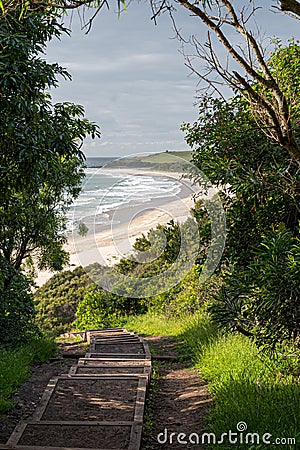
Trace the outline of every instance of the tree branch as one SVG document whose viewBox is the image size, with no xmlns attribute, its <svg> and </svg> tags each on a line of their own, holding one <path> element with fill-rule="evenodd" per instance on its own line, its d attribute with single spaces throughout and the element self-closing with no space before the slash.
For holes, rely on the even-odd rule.
<svg viewBox="0 0 300 450">
<path fill-rule="evenodd" d="M 280 0 L 281 10 L 284 12 L 290 12 L 294 14 L 300 18 L 300 2 L 296 0 Z"/>
<path fill-rule="evenodd" d="M 233 71 L 230 78 L 230 73 L 228 69 L 222 67 L 213 49 L 210 41 L 206 44 L 210 49 L 210 54 L 209 58 L 203 51 L 202 58 L 210 65 L 211 69 L 208 73 L 213 70 L 225 80 L 232 89 L 238 89 L 242 94 L 244 88 L 246 90 L 253 114 L 257 114 L 268 130 L 273 129 L 272 133 L 267 131 L 266 135 L 283 147 L 300 163 L 300 149 L 295 139 L 290 117 L 291 111 L 287 99 L 281 90 L 279 85 L 269 69 L 262 50 L 252 32 L 246 29 L 245 21 L 243 15 L 243 11 L 241 11 L 241 18 L 239 18 L 230 0 L 216 0 L 215 5 L 218 13 L 217 17 L 208 14 L 205 8 L 201 9 L 199 5 L 192 4 L 189 0 L 177 0 L 183 7 L 192 12 L 195 16 L 199 17 L 206 26 L 215 33 L 221 43 L 231 56 L 252 79 L 248 79 L 244 76 L 240 75 L 237 71 Z M 223 24 L 233 27 L 245 40 L 248 50 L 248 55 L 239 46 L 235 48 L 221 28 Z M 251 86 L 252 83 L 258 83 L 259 90 L 254 90 Z M 220 5 L 223 5 L 228 14 L 222 12 Z M 210 82 L 206 76 L 202 76 L 209 84 Z M 255 58 L 255 62 L 252 61 L 252 53 Z M 235 80 L 232 78 L 233 73 Z"/>
</svg>

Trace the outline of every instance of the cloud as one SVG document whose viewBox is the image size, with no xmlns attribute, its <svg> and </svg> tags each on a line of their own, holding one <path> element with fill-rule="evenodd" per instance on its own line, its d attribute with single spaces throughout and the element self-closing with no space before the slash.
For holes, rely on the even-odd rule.
<svg viewBox="0 0 300 450">
<path fill-rule="evenodd" d="M 144 151 L 163 151 L 169 147 L 178 149 L 185 145 L 182 137 L 178 131 L 180 124 L 183 120 L 191 120 L 196 118 L 196 111 L 193 107 L 195 86 L 195 81 L 189 78 L 182 57 L 178 52 L 179 42 L 169 39 L 174 36 L 170 21 L 163 18 L 156 28 L 150 19 L 151 13 L 146 4 L 131 4 L 127 13 L 118 20 L 117 15 L 106 11 L 98 16 L 89 35 L 85 35 L 80 29 L 79 21 L 74 14 L 71 37 L 64 36 L 61 41 L 51 41 L 48 50 L 48 60 L 58 62 L 72 73 L 72 82 L 62 81 L 59 88 L 51 92 L 55 101 L 69 100 L 84 105 L 88 118 L 100 124 L 102 135 L 102 139 L 96 143 L 86 141 L 85 150 L 88 155 L 122 155 L 127 152 Z"/>
<path fill-rule="evenodd" d="M 189 71 L 184 65 L 183 57 L 178 50 L 181 44 L 174 38 L 174 33 L 168 16 L 164 15 L 159 19 L 157 27 L 150 19 L 151 13 L 148 3 L 131 2 L 127 13 L 122 14 L 120 19 L 111 11 L 103 10 L 97 17 L 89 34 L 85 36 L 75 13 L 72 20 L 72 37 L 64 36 L 61 41 L 53 40 L 48 46 L 48 60 L 58 62 L 70 71 L 73 78 L 72 82 L 62 80 L 58 89 L 52 91 L 54 101 L 68 100 L 84 105 L 89 119 L 100 124 L 103 139 L 93 143 L 88 139 L 84 149 L 88 155 L 101 156 L 117 156 L 140 151 L 157 151 L 186 149 L 187 147 L 179 130 L 180 124 L 184 121 L 194 121 L 197 117 L 197 109 L 194 105 L 197 79 L 189 76 Z M 178 7 L 177 18 L 179 27 L 183 29 L 186 37 L 196 33 L 205 40 L 206 30 L 197 19 Z M 288 34 L 282 14 L 271 14 L 273 21 L 267 23 L 270 34 Z M 265 8 L 261 18 L 264 22 Z M 66 18 L 67 26 L 70 19 Z"/>
</svg>

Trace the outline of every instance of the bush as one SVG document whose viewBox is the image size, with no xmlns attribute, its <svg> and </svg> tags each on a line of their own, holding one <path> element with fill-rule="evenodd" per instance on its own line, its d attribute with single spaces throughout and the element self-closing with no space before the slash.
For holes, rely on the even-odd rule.
<svg viewBox="0 0 300 450">
<path fill-rule="evenodd" d="M 79 304 L 76 313 L 76 320 L 74 323 L 76 329 L 83 330 L 92 328 L 113 327 L 122 325 L 126 319 L 127 316 L 131 314 L 138 314 L 145 311 L 142 305 L 143 301 L 126 297 L 122 297 L 112 293 L 101 290 L 93 293 L 89 292 Z"/>
<path fill-rule="evenodd" d="M 19 271 L 15 269 L 2 258 L 0 261 L 0 344 L 11 345 L 17 345 L 21 342 L 23 343 L 34 336 L 38 335 L 39 331 L 34 322 L 34 318 L 36 313 L 33 301 L 33 296 L 31 290 L 31 283 L 27 277 Z"/>
<path fill-rule="evenodd" d="M 199 278 L 201 273 L 202 267 L 200 264 L 194 264 L 189 273 L 177 286 L 161 294 L 149 299 L 148 306 L 148 310 L 153 313 L 165 314 L 166 318 L 180 316 L 184 314 L 192 314 L 198 311 L 206 304 L 213 294 L 213 292 L 219 292 L 220 277 L 214 275 L 203 284 L 199 284 Z"/>
<path fill-rule="evenodd" d="M 259 246 L 255 247 L 253 261 L 247 270 L 242 270 L 236 267 L 229 272 L 225 279 L 225 284 L 220 295 L 209 308 L 213 318 L 216 322 L 232 330 L 240 331 L 255 338 L 259 346 L 275 350 L 277 346 L 290 343 L 298 347 L 300 338 L 300 238 L 294 235 L 283 226 L 264 235 Z"/>
<path fill-rule="evenodd" d="M 37 311 L 37 322 L 43 331 L 56 335 L 64 332 L 70 330 L 75 319 L 75 315 L 78 305 L 83 299 L 87 292 L 98 290 L 98 285 L 94 284 L 81 266 L 72 271 L 63 271 L 54 275 L 49 281 L 36 291 L 35 296 L 35 304 Z"/>
</svg>

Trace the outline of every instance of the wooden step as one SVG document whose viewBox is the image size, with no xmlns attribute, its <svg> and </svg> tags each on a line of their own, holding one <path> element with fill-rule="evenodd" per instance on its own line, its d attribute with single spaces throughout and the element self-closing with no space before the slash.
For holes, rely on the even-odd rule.
<svg viewBox="0 0 300 450">
<path fill-rule="evenodd" d="M 122 328 L 108 328 L 100 330 L 89 330 L 81 334 L 90 344 L 90 351 L 70 369 L 69 374 L 60 376 L 50 380 L 42 398 L 31 419 L 21 422 L 15 429 L 6 445 L 0 445 L 0 449 L 45 450 L 139 450 L 140 446 L 146 394 L 151 374 L 151 356 L 148 345 L 142 338 Z"/>
</svg>

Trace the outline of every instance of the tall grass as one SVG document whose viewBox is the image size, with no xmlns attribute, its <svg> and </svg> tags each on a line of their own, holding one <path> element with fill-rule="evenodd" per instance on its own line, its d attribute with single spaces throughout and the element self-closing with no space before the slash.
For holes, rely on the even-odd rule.
<svg viewBox="0 0 300 450">
<path fill-rule="evenodd" d="M 282 362 L 269 357 L 260 355 L 254 343 L 243 335 L 223 334 L 217 331 L 211 323 L 208 316 L 204 314 L 181 318 L 180 320 L 156 316 L 143 316 L 132 319 L 128 325 L 147 335 L 162 334 L 173 336 L 184 343 L 184 350 L 191 355 L 194 366 L 200 371 L 202 378 L 208 381 L 208 387 L 213 399 L 212 406 L 209 411 L 207 426 L 209 431 L 215 433 L 217 439 L 221 437 L 222 433 L 237 432 L 237 424 L 241 422 L 246 423 L 247 431 L 238 434 L 238 442 L 232 444 L 228 442 L 228 437 L 224 437 L 223 443 L 212 444 L 210 448 L 235 449 L 266 449 L 274 446 L 261 442 L 263 434 L 267 433 L 273 436 L 268 438 L 273 444 L 277 438 L 283 438 L 283 443 L 276 444 L 275 449 L 295 449 L 300 448 L 300 378 L 286 374 Z M 254 436 L 254 445 L 245 443 L 247 433 L 258 433 L 259 440 Z M 296 444 L 288 442 L 288 438 L 296 439 Z"/>
<path fill-rule="evenodd" d="M 34 364 L 45 362 L 51 356 L 55 353 L 56 349 L 54 342 L 46 339 L 40 339 L 38 340 L 34 340 L 21 347 L 12 349 L 7 349 L 0 346 L 0 415 L 12 408 L 14 404 L 10 398 L 12 394 L 16 392 L 20 385 L 27 380 L 30 374 L 30 367 Z"/>
<path fill-rule="evenodd" d="M 188 318 L 181 318 L 177 320 L 167 319 L 163 316 L 152 314 L 147 314 L 145 315 L 141 315 L 130 317 L 125 325 L 128 330 L 132 330 L 136 332 L 142 334 L 152 336 L 161 334 L 171 336 L 178 337 L 181 332 L 187 328 L 189 322 Z"/>
</svg>

